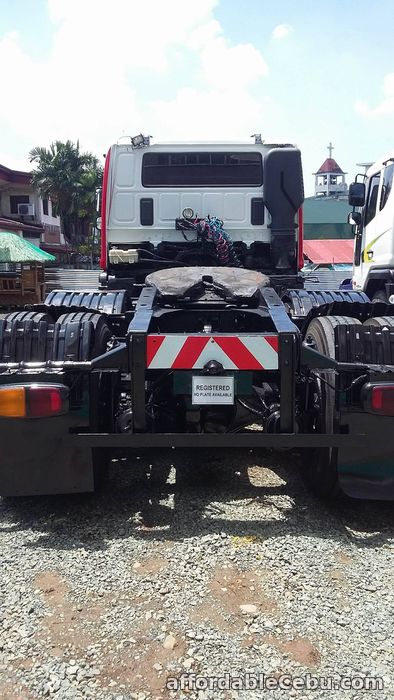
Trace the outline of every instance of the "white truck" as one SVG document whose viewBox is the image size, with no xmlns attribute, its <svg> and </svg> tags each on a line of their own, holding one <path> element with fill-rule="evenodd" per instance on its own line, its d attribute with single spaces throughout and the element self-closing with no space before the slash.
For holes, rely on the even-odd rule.
<svg viewBox="0 0 394 700">
<path fill-rule="evenodd" d="M 0 496 L 11 496 L 91 491 L 115 456 L 135 467 L 137 450 L 148 449 L 153 455 L 165 449 L 207 450 L 220 456 L 229 448 L 238 451 L 265 448 L 294 448 L 302 452 L 301 469 L 311 488 L 320 495 L 333 497 L 342 492 L 357 498 L 394 499 L 394 311 L 388 304 L 381 319 L 381 304 L 373 304 L 363 291 L 304 290 L 302 274 L 302 221 L 303 183 L 300 150 L 288 144 L 264 144 L 257 136 L 254 142 L 225 144 L 153 144 L 140 133 L 127 144 L 110 146 L 105 163 L 101 208 L 101 274 L 97 290 L 53 290 L 42 304 L 0 314 Z M 373 196 L 381 216 L 387 205 L 380 180 L 377 192 L 368 197 L 366 212 L 368 230 Z M 364 184 L 357 182 L 352 191 L 358 205 L 363 204 Z M 390 161 L 383 166 L 382 182 L 387 182 Z"/>
<path fill-rule="evenodd" d="M 394 150 L 370 166 L 366 175 L 357 176 L 356 181 L 349 186 L 349 202 L 353 207 L 353 211 L 349 216 L 349 222 L 355 226 L 354 268 L 352 285 L 355 290 L 364 291 L 372 301 L 390 302 L 394 301 L 394 191 L 393 187 L 394 171 Z"/>
</svg>

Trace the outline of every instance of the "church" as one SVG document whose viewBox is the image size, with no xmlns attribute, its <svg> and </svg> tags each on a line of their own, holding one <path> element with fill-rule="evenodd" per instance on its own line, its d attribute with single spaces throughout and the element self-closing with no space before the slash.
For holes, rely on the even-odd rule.
<svg viewBox="0 0 394 700">
<path fill-rule="evenodd" d="M 304 239 L 353 239 L 352 227 L 347 222 L 347 217 L 350 210 L 347 198 L 348 188 L 346 181 L 346 174 L 331 155 L 334 147 L 330 141 L 328 148 L 329 154 L 315 174 L 315 195 L 305 199 L 303 207 L 304 217 Z"/>
</svg>

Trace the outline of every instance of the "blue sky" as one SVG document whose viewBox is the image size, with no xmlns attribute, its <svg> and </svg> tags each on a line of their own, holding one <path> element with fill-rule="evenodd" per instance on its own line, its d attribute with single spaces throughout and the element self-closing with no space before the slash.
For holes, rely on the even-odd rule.
<svg viewBox="0 0 394 700">
<path fill-rule="evenodd" d="M 3 95 L 0 104 L 0 162 L 11 167 L 28 168 L 28 150 L 37 145 L 46 145 L 55 139 L 80 139 L 81 146 L 100 155 L 122 134 L 151 133 L 157 140 L 246 139 L 256 131 L 267 141 L 283 140 L 297 143 L 302 151 L 307 195 L 313 193 L 313 173 L 327 156 L 327 142 L 335 144 L 334 156 L 351 178 L 359 161 L 373 161 L 394 147 L 394 44 L 392 38 L 394 3 L 389 0 L 372 3 L 365 0 L 334 0 L 330 2 L 245 0 L 110 0 L 0 0 L 0 53 Z"/>
</svg>

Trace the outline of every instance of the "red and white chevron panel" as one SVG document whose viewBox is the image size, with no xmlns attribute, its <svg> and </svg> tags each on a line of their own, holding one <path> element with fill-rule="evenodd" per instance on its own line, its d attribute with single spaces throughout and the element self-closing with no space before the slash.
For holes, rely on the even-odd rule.
<svg viewBox="0 0 394 700">
<path fill-rule="evenodd" d="M 238 336 L 224 335 L 203 335 L 163 334 L 163 335 L 147 335 L 147 369 L 203 369 L 207 362 L 215 360 L 221 363 L 225 370 L 278 370 L 278 336 L 273 334 L 265 335 L 242 335 Z"/>
</svg>

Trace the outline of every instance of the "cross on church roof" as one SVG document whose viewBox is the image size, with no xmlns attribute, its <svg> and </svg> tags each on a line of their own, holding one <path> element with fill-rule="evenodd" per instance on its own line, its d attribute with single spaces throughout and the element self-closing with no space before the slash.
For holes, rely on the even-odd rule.
<svg viewBox="0 0 394 700">
<path fill-rule="evenodd" d="M 313 175 L 323 175 L 328 173 L 335 174 L 344 175 L 347 173 L 344 173 L 338 164 L 332 157 L 332 152 L 334 149 L 331 140 L 327 148 L 329 151 L 329 156 L 320 167 L 318 171 Z"/>
</svg>

